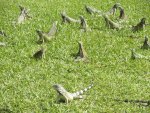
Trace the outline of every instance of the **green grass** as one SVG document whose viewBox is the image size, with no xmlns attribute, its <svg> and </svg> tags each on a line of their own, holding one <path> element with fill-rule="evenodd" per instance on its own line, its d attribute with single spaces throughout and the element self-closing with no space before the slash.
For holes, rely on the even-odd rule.
<svg viewBox="0 0 150 113">
<path fill-rule="evenodd" d="M 106 11 L 111 8 L 114 3 L 119 2 L 123 6 L 128 17 L 128 21 L 127 25 L 135 25 L 142 17 L 146 17 L 148 22 L 150 23 L 150 2 L 147 0 L 128 0 L 124 1 L 120 0 L 116 1 L 116 0 L 111 1 L 107 0 L 65 0 L 7 0 L 1 0 L 0 9 L 0 29 L 4 30 L 10 38 L 0 37 L 0 42 L 6 42 L 8 46 L 0 48 L 0 112 L 4 109 L 10 110 L 14 113 L 32 113 L 30 112 L 39 113 L 98 113 L 102 112 L 111 113 L 150 113 L 150 107 L 146 107 L 135 104 L 115 101 L 115 99 L 126 100 L 124 99 L 135 100 L 150 100 L 150 61 L 142 59 L 136 60 L 131 60 L 130 57 L 131 52 L 130 49 L 135 48 L 137 52 L 150 57 L 150 50 L 141 50 L 140 47 L 143 42 L 143 38 L 145 35 L 150 36 L 150 26 L 147 26 L 145 30 L 133 35 L 141 37 L 139 38 L 132 39 L 127 37 L 133 33 L 128 28 L 119 31 L 107 29 L 102 17 L 98 17 L 87 14 L 84 8 L 85 4 L 92 6 L 103 11 Z M 94 87 L 86 93 L 87 97 L 83 100 L 75 100 L 67 105 L 63 103 L 59 104 L 56 103 L 56 93 L 52 87 L 53 84 L 58 83 L 63 85 L 67 89 L 72 92 L 88 86 L 93 79 L 94 83 Z M 37 39 L 36 29 L 40 29 L 44 31 L 48 31 L 55 20 L 59 21 L 57 37 L 49 43 L 43 44 L 47 49 L 45 59 L 37 61 L 31 58 L 35 51 L 41 46 L 36 43 Z M 95 27 L 101 29 L 86 33 L 80 32 L 78 24 L 70 24 L 62 25 L 61 20 L 60 13 L 63 9 L 66 11 L 68 15 L 74 18 L 78 18 L 79 15 L 83 15 L 87 20 L 89 26 L 93 28 Z M 89 57 L 90 63 L 74 62 L 73 54 L 77 53 L 78 49 L 77 41 L 82 40 Z M 22 5 L 29 9 L 33 18 L 31 20 L 27 20 L 24 24 L 14 27 L 13 23 L 17 18 L 19 14 L 19 10 L 18 5 Z"/>
</svg>

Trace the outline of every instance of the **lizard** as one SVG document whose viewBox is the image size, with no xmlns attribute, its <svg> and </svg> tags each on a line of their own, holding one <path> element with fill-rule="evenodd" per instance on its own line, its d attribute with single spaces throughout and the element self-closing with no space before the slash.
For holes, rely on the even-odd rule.
<svg viewBox="0 0 150 113">
<path fill-rule="evenodd" d="M 70 17 L 66 14 L 67 13 L 63 11 L 61 14 L 62 19 L 62 23 L 72 23 L 70 22 L 76 23 L 80 23 L 80 20 L 77 20 Z"/>
<path fill-rule="evenodd" d="M 88 57 L 87 58 L 87 54 L 83 46 L 83 45 L 82 41 L 78 41 L 79 49 L 77 54 L 75 58 L 75 61 L 86 61 Z"/>
<path fill-rule="evenodd" d="M 139 31 L 144 30 L 146 24 L 145 20 L 146 22 L 146 18 L 142 18 L 141 20 L 137 25 L 133 26 L 132 27 L 132 31 L 135 32 Z"/>
<path fill-rule="evenodd" d="M 82 29 L 86 32 L 87 31 L 91 31 L 91 30 L 88 25 L 87 22 L 83 16 L 80 16 L 80 22 L 81 20 L 80 25 L 81 29 Z"/>
<path fill-rule="evenodd" d="M 143 44 L 141 48 L 142 49 L 150 49 L 150 44 L 148 42 L 148 38 L 149 37 L 145 36 L 145 39 Z"/>
<path fill-rule="evenodd" d="M 127 17 L 125 14 L 124 8 L 120 6 L 118 7 L 120 11 L 119 19 L 126 19 Z"/>
<path fill-rule="evenodd" d="M 21 11 L 17 21 L 18 25 L 19 24 L 23 23 L 27 18 L 31 18 L 32 17 L 28 15 L 28 10 L 25 8 L 19 5 L 20 11 Z"/>
<path fill-rule="evenodd" d="M 40 30 L 36 30 L 37 33 L 39 37 L 38 43 L 42 43 L 48 41 L 49 41 L 53 38 L 54 38 L 55 35 L 57 31 L 57 23 L 59 22 L 55 21 L 52 26 L 49 32 L 48 33 L 44 33 L 44 32 Z"/>
<path fill-rule="evenodd" d="M 112 8 L 107 12 L 106 11 L 106 15 L 115 15 L 117 8 L 122 4 L 119 3 L 115 3 L 117 4 L 114 4 Z"/>
<path fill-rule="evenodd" d="M 103 15 L 104 19 L 105 19 L 106 25 L 108 28 L 115 29 L 121 29 L 121 26 L 117 23 L 116 23 L 109 19 L 110 18 L 106 15 Z"/>
<path fill-rule="evenodd" d="M 6 37 L 7 37 L 6 33 L 2 30 L 1 32 L 0 30 L 0 35 Z"/>
<path fill-rule="evenodd" d="M 36 52 L 35 52 L 33 56 L 36 60 L 39 59 L 43 59 L 41 58 L 45 57 L 45 51 L 46 51 L 43 47 L 41 48 Z"/>
<path fill-rule="evenodd" d="M 58 84 L 54 84 L 53 87 L 57 92 L 58 93 L 57 100 L 58 102 L 62 101 L 67 103 L 67 104 L 71 101 L 75 99 L 82 99 L 83 98 L 82 94 L 93 87 L 93 84 L 92 84 L 86 88 L 82 90 L 78 91 L 74 93 L 71 93 L 66 90 L 62 85 Z"/>
<path fill-rule="evenodd" d="M 86 8 L 87 13 L 91 14 L 95 14 L 102 15 L 102 12 L 99 10 L 98 10 L 95 8 L 85 5 L 85 10 Z"/>
<path fill-rule="evenodd" d="M 139 54 L 135 52 L 135 49 L 131 49 L 131 59 L 135 60 L 136 59 L 147 59 L 148 60 L 150 58 L 143 55 Z"/>
</svg>

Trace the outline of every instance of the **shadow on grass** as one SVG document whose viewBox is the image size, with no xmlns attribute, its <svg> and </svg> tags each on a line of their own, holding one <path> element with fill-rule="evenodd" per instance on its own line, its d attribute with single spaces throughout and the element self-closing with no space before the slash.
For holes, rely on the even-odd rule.
<svg viewBox="0 0 150 113">
<path fill-rule="evenodd" d="M 6 108 L 0 108 L 0 113 L 13 113 L 10 109 Z"/>
<path fill-rule="evenodd" d="M 75 58 L 76 56 L 77 58 L 77 53 L 71 53 L 70 56 Z"/>
<path fill-rule="evenodd" d="M 129 100 L 127 99 L 123 100 L 115 99 L 115 101 L 118 101 L 128 103 L 132 103 L 140 105 L 138 106 L 150 107 L 150 100 Z"/>
</svg>

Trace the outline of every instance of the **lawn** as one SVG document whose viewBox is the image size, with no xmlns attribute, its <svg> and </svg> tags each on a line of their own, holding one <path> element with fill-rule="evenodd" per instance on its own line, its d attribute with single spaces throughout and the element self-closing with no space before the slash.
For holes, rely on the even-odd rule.
<svg viewBox="0 0 150 113">
<path fill-rule="evenodd" d="M 144 40 L 144 36 L 150 36 L 150 25 L 146 26 L 144 31 L 141 31 L 136 33 L 132 33 L 130 26 L 135 25 L 139 22 L 141 18 L 145 17 L 148 24 L 150 23 L 150 0 L 92 0 L 1 0 L 0 5 L 0 30 L 5 31 L 8 37 L 0 36 L 0 42 L 6 42 L 6 47 L 0 47 L 0 113 L 69 113 L 150 113 L 150 106 L 145 106 L 138 103 L 128 102 L 124 102 L 124 100 L 150 100 L 150 60 L 140 59 L 131 60 L 131 49 L 134 48 L 136 52 L 146 56 L 150 56 L 150 50 L 143 50 L 140 48 Z M 102 11 L 106 12 L 118 1 L 124 8 L 128 18 L 124 24 L 126 27 L 120 30 L 107 29 L 103 17 L 88 14 L 85 9 L 85 4 L 96 8 Z M 74 100 L 68 104 L 62 103 L 58 104 L 56 101 L 56 92 L 52 86 L 57 83 L 63 85 L 68 91 L 73 92 L 84 88 L 91 84 L 92 80 L 94 83 L 94 87 L 85 93 L 86 97 L 81 100 Z M 65 10 L 70 17 L 78 19 L 81 14 L 85 17 L 89 26 L 93 30 L 90 32 L 81 32 L 79 24 L 72 23 L 70 24 L 62 24 L 60 13 Z M 54 39 L 41 45 L 37 43 L 37 35 L 36 30 L 39 29 L 46 32 L 50 29 L 54 21 L 58 21 L 58 31 Z M 75 62 L 73 54 L 78 53 L 78 41 L 83 41 L 83 45 L 88 55 L 89 63 L 81 62 Z M 30 10 L 29 13 L 32 17 L 32 19 L 27 20 L 22 24 L 13 26 L 20 12 L 19 5 L 23 6 Z M 45 58 L 38 60 L 32 58 L 33 54 L 42 46 L 46 49 Z M 119 14 L 118 10 L 115 18 Z M 128 37 L 132 35 L 136 38 Z"/>
</svg>

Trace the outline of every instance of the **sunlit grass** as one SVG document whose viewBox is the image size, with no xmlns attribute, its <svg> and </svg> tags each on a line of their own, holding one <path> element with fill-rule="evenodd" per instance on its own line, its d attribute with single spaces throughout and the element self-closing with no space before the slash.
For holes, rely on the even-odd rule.
<svg viewBox="0 0 150 113">
<path fill-rule="evenodd" d="M 124 99 L 135 100 L 149 100 L 150 86 L 150 61 L 142 59 L 135 60 L 131 60 L 131 50 L 129 49 L 135 48 L 137 52 L 150 57 L 150 51 L 140 49 L 145 35 L 149 36 L 150 33 L 148 25 L 144 31 L 133 34 L 128 27 L 118 31 L 105 28 L 105 22 L 103 18 L 87 14 L 84 8 L 85 4 L 96 8 L 103 11 L 107 11 L 117 2 L 105 0 L 101 1 L 97 0 L 94 1 L 90 0 L 70 0 L 66 1 L 62 0 L 24 0 L 1 0 L 0 9 L 0 30 L 4 30 L 9 37 L 7 38 L 0 36 L 0 42 L 7 42 L 7 47 L 0 47 L 0 112 L 5 109 L 17 113 L 21 112 L 24 113 L 36 112 L 59 113 L 85 113 L 83 112 L 92 113 L 97 113 L 101 112 L 112 113 L 125 113 L 123 112 L 132 113 L 134 112 L 139 113 L 146 113 L 150 112 L 150 108 L 136 104 L 115 101 L 115 99 L 126 100 Z M 125 8 L 125 13 L 127 14 L 128 18 L 126 25 L 128 26 L 135 25 L 139 22 L 141 18 L 146 17 L 149 24 L 150 20 L 150 3 L 146 0 L 129 0 L 123 1 L 119 0 L 118 2 Z M 73 101 L 67 105 L 63 103 L 58 105 L 56 102 L 56 93 L 51 86 L 56 83 L 62 84 L 67 89 L 72 92 L 82 89 L 90 84 L 93 79 L 95 85 L 92 89 L 85 93 L 86 96 L 84 100 L 77 100 Z M 44 59 L 37 61 L 30 57 L 42 46 L 37 43 L 37 35 L 36 30 L 39 29 L 47 32 L 56 20 L 58 21 L 58 32 L 55 39 L 43 45 L 47 48 Z M 80 25 L 76 24 L 61 24 L 60 12 L 65 10 L 69 16 L 78 19 L 79 15 L 83 15 L 87 20 L 89 27 L 94 28 L 99 28 L 86 33 L 80 31 Z M 71 54 L 76 54 L 78 50 L 78 40 L 82 40 L 85 49 L 88 55 L 90 61 L 89 63 L 79 62 L 74 62 L 74 58 Z M 22 24 L 14 27 L 14 21 L 16 21 L 19 14 L 19 4 L 31 10 L 28 13 L 33 17 Z M 129 37 L 131 34 L 140 37 L 133 39 Z"/>
</svg>

